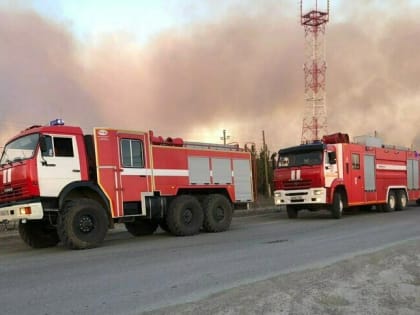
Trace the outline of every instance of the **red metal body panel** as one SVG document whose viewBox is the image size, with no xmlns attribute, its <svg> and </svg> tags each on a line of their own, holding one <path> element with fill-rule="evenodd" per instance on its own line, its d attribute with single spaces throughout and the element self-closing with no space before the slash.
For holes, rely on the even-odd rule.
<svg viewBox="0 0 420 315">
<path fill-rule="evenodd" d="M 357 144 L 343 145 L 343 161 L 346 170 L 348 166 L 349 172 L 345 171 L 343 178 L 347 193 L 349 206 L 356 205 L 385 203 L 387 199 L 389 188 L 396 187 L 406 188 L 408 180 L 407 173 L 407 158 L 417 159 L 413 151 L 399 150 L 387 148 L 369 147 Z M 375 166 L 375 181 L 376 191 L 365 191 L 364 174 L 364 155 L 369 155 L 374 156 Z M 351 163 L 352 154 L 360 154 L 360 169 L 353 169 Z M 420 191 L 418 189 L 409 191 L 409 200 L 418 199 L 420 195 Z"/>
<path fill-rule="evenodd" d="M 146 172 L 132 174 L 132 169 L 128 168 L 123 168 L 121 162 L 120 158 L 118 163 L 119 163 L 120 167 L 117 167 L 117 177 L 119 180 L 118 187 L 120 187 L 121 196 L 120 197 L 122 201 L 140 201 L 140 196 L 139 192 L 151 192 L 153 183 L 152 182 L 152 176 Z M 141 133 L 143 132 L 132 134 L 134 133 L 116 132 L 117 140 L 118 141 L 125 139 L 131 139 L 138 140 L 144 143 L 144 169 L 150 169 L 150 159 L 146 158 L 149 156 L 149 140 L 146 133 Z M 115 149 L 116 154 L 120 157 L 118 145 Z"/>
<path fill-rule="evenodd" d="M 185 146 L 184 142 L 165 142 L 160 141 L 158 145 L 154 145 L 150 142 L 151 137 L 156 144 L 156 138 L 152 133 L 121 131 L 105 128 L 96 128 L 94 132 L 95 136 L 96 158 L 98 173 L 98 183 L 107 196 L 111 203 L 112 217 L 124 217 L 123 202 L 135 202 L 144 201 L 143 198 L 157 193 L 161 196 L 175 196 L 183 189 L 213 189 L 222 188 L 226 190 L 231 200 L 236 201 L 234 175 L 230 183 L 214 183 L 211 175 L 209 182 L 196 184 L 190 182 L 189 174 L 190 170 L 188 159 L 194 157 L 208 159 L 208 170 L 212 171 L 211 158 L 217 158 L 230 159 L 230 168 L 233 169 L 233 159 L 240 159 L 250 161 L 250 153 L 241 151 L 214 150 Z M 140 141 L 144 150 L 144 166 L 131 168 L 124 167 L 121 160 L 120 143 L 123 139 Z"/>
<path fill-rule="evenodd" d="M 305 189 L 313 187 L 323 187 L 325 184 L 324 169 L 323 171 L 322 165 L 315 165 L 313 166 L 292 167 L 288 168 L 278 168 L 274 170 L 274 190 L 282 189 L 286 190 Z"/>
<path fill-rule="evenodd" d="M 119 137 L 125 135 L 125 133 L 120 133 L 116 130 L 112 129 L 99 128 L 94 130 L 95 134 L 95 146 L 98 183 L 110 201 L 112 216 L 115 217 L 119 217 L 123 216 L 123 180 L 122 176 L 123 170 L 119 150 Z M 131 191 L 126 191 L 125 193 L 127 197 L 131 197 Z M 131 184 L 129 179 L 125 179 L 124 182 L 126 185 Z M 139 196 L 135 199 L 140 200 Z M 132 137 L 136 137 L 133 134 Z"/>
<path fill-rule="evenodd" d="M 212 169 L 211 158 L 250 159 L 250 154 L 245 152 L 226 151 L 202 149 L 193 149 L 186 147 L 176 147 L 152 146 L 153 154 L 153 169 L 163 169 L 184 171 L 188 171 L 188 157 L 194 156 L 197 157 L 209 158 L 209 168 Z M 192 188 L 208 188 L 210 185 L 191 185 L 187 176 L 172 176 L 154 176 L 155 189 L 161 192 L 162 195 L 176 195 L 179 189 Z M 208 183 L 222 188 L 226 188 L 230 196 L 231 200 L 235 200 L 234 177 L 232 185 L 225 185 L 213 182 L 213 177 L 210 177 L 210 182 Z M 233 165 L 230 166 L 233 170 Z"/>
<path fill-rule="evenodd" d="M 152 146 L 153 158 L 153 168 L 163 170 L 176 170 L 180 171 L 184 170 L 188 170 L 188 151 L 184 148 L 157 146 Z M 189 180 L 187 176 L 154 176 L 154 190 L 160 191 L 161 195 L 171 196 L 176 195 L 180 187 L 189 187 Z"/>
<path fill-rule="evenodd" d="M 82 180 L 88 180 L 88 166 L 86 150 L 84 142 L 83 133 L 82 129 L 79 127 L 60 125 L 58 126 L 42 126 L 29 128 L 23 131 L 9 141 L 10 142 L 22 136 L 36 133 L 52 135 L 73 135 L 76 137 L 78 152 L 80 159 L 80 168 L 81 176 Z M 35 151 L 34 158 L 35 158 L 37 154 Z M 35 169 L 36 172 L 36 166 Z"/>
<path fill-rule="evenodd" d="M 37 172 L 35 159 L 31 159 L 20 162 L 16 162 L 6 165 L 0 169 L 0 203 L 4 203 L 34 198 L 39 196 L 39 188 L 37 180 Z"/>
<path fill-rule="evenodd" d="M 346 188 L 347 193 L 347 197 L 349 205 L 354 204 L 360 204 L 364 203 L 365 196 L 364 195 L 364 175 L 363 171 L 364 167 L 363 158 L 364 146 L 352 144 L 343 144 L 343 157 L 344 172 L 343 181 Z M 359 156 L 359 168 L 354 168 L 352 164 L 352 154 Z"/>
<path fill-rule="evenodd" d="M 0 214 L 7 220 L 15 218 L 16 209 L 9 205 L 21 201 L 30 201 L 37 219 L 42 218 L 45 204 L 53 207 L 60 202 L 63 190 L 66 195 L 74 193 L 84 196 L 97 193 L 97 198 L 108 199 L 112 218 L 120 218 L 126 216 L 162 216 L 167 198 L 181 194 L 195 194 L 201 197 L 207 194 L 227 194 L 232 202 L 245 202 L 252 201 L 251 153 L 242 151 L 238 146 L 224 146 L 215 144 L 187 143 L 178 138 L 169 138 L 155 137 L 152 132 L 127 131 L 105 128 L 95 128 L 93 136 L 94 148 L 91 147 L 90 136 L 84 136 L 81 128 L 61 125 L 54 126 L 36 126 L 28 128 L 15 137 L 11 141 L 30 134 L 50 135 L 55 146 L 55 138 L 71 138 L 73 147 L 77 145 L 78 150 L 70 156 L 56 156 L 56 147 L 41 157 L 40 140 L 34 137 L 38 142 L 33 141 L 33 156 L 7 163 L 0 168 L 0 210 Z"/>
<path fill-rule="evenodd" d="M 414 151 L 406 149 L 387 146 L 368 146 L 361 144 L 349 143 L 345 141 L 341 143 L 334 143 L 334 137 L 329 137 L 332 143 L 324 147 L 324 160 L 329 152 L 336 152 L 336 177 L 328 185 L 326 170 L 331 166 L 324 161 L 322 166 L 281 167 L 274 171 L 274 182 L 275 194 L 278 190 L 278 204 L 292 204 L 293 197 L 287 198 L 282 192 L 287 196 L 299 195 L 308 195 L 310 189 L 324 189 L 326 193 L 325 205 L 332 205 L 333 195 L 337 187 L 344 187 L 348 206 L 353 206 L 375 204 L 385 204 L 388 200 L 388 196 L 390 189 L 406 191 L 409 200 L 420 200 L 420 193 L 419 155 Z M 410 160 L 416 165 L 409 170 L 418 173 L 408 175 Z M 293 152 L 294 148 L 282 150 L 284 152 Z M 312 203 L 307 199 L 299 204 Z M 296 152 L 305 150 L 296 146 Z M 410 188 L 409 180 L 413 181 Z M 365 165 L 367 160 L 369 165 Z M 308 193 L 303 192 L 308 189 Z M 368 183 L 364 181 L 372 181 Z"/>
<path fill-rule="evenodd" d="M 5 165 L 0 168 L 0 203 L 10 202 L 40 197 L 40 193 L 38 184 L 37 163 L 37 159 L 39 148 L 37 148 L 34 153 L 33 157 L 19 162 L 15 162 Z M 86 150 L 84 142 L 82 130 L 78 127 L 64 126 L 41 126 L 37 127 L 32 127 L 24 130 L 16 136 L 12 138 L 9 142 L 17 139 L 23 136 L 34 134 L 73 135 L 76 137 L 79 152 L 78 152 L 80 159 L 80 171 L 82 180 L 88 180 L 88 169 L 86 155 Z M 10 182 L 2 179 L 5 175 L 11 178 Z"/>
<path fill-rule="evenodd" d="M 81 180 L 84 181 L 91 180 L 89 177 L 89 171 L 87 155 L 86 148 L 83 136 L 83 134 L 76 134 L 76 140 L 78 149 L 78 153 L 80 162 L 80 166 Z"/>
</svg>

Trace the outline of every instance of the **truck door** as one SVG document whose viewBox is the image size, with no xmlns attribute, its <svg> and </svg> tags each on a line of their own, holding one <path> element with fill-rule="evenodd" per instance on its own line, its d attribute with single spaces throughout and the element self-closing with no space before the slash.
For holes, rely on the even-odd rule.
<svg viewBox="0 0 420 315">
<path fill-rule="evenodd" d="M 77 144 L 75 136 L 55 135 L 44 135 L 45 143 L 45 147 L 43 151 L 39 150 L 37 158 L 37 167 L 40 191 L 40 195 L 46 197 L 57 197 L 63 188 L 68 184 L 72 182 L 81 180 L 81 176 L 80 163 Z"/>
<path fill-rule="evenodd" d="M 144 197 L 147 195 L 151 195 L 152 190 L 152 173 L 148 156 L 149 147 L 148 138 L 146 133 L 118 133 L 118 137 L 120 160 L 120 172 L 119 172 L 122 196 L 122 200 L 124 204 L 124 215 L 146 215 Z"/>
<path fill-rule="evenodd" d="M 349 191 L 349 201 L 348 199 L 350 205 L 355 204 L 359 204 L 365 202 L 364 197 L 364 182 L 363 165 L 363 161 L 361 152 L 351 152 L 351 160 L 350 175 L 350 179 L 351 187 Z"/>
</svg>

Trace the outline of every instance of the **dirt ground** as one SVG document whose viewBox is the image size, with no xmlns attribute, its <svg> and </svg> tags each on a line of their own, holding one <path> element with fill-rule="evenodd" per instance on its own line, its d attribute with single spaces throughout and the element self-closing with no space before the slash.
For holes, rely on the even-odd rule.
<svg viewBox="0 0 420 315">
<path fill-rule="evenodd" d="M 413 240 L 371 253 L 358 256 L 332 264 L 326 267 L 290 273 L 266 280 L 224 291 L 199 301 L 165 308 L 146 314 L 294 314 L 371 314 L 392 315 L 399 314 L 416 315 L 420 314 L 420 240 Z"/>
</svg>

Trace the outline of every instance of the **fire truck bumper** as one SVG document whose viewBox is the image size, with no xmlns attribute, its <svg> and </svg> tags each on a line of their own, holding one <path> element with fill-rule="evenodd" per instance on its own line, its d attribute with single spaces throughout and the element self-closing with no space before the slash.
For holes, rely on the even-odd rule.
<svg viewBox="0 0 420 315">
<path fill-rule="evenodd" d="M 43 208 L 41 202 L 34 202 L 32 203 L 25 203 L 0 207 L 0 222 L 4 222 L 17 221 L 23 219 L 33 220 L 38 219 L 43 219 Z"/>
<path fill-rule="evenodd" d="M 326 204 L 326 197 L 327 193 L 325 188 L 310 188 L 312 189 L 298 190 L 280 190 L 274 191 L 274 201 L 275 205 L 283 205 L 304 204 Z"/>
</svg>

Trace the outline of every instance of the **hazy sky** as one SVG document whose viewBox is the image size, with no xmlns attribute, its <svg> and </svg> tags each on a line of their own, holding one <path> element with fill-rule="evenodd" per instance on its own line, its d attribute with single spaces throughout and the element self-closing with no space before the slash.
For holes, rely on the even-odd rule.
<svg viewBox="0 0 420 315">
<path fill-rule="evenodd" d="M 208 16 L 208 9 L 205 1 L 165 0 L 121 0 L 117 1 L 109 0 L 39 0 L 37 1 L 32 1 L 29 6 L 34 8 L 39 12 L 44 15 L 66 24 L 74 35 L 79 39 L 84 40 L 89 40 L 93 38 L 99 38 L 105 34 L 116 32 L 123 32 L 130 33 L 135 39 L 141 43 L 147 43 L 153 36 L 166 29 L 174 27 L 205 18 Z"/>
<path fill-rule="evenodd" d="M 0 127 L 0 146 L 13 134 L 30 125 L 44 123 L 59 116 L 69 124 L 80 125 L 87 131 L 96 126 L 143 130 L 151 129 L 163 136 L 180 136 L 190 140 L 219 142 L 223 129 L 227 129 L 231 141 L 261 143 L 261 131 L 265 130 L 268 143 L 272 149 L 299 143 L 304 106 L 303 73 L 303 30 L 298 21 L 298 0 L 118 0 L 0 0 Z M 331 0 L 331 21 L 327 26 L 327 99 L 329 132 L 347 132 L 352 136 L 377 132 L 389 143 L 420 148 L 420 133 L 417 120 L 420 98 L 420 61 L 416 53 L 420 48 L 419 0 L 367 0 L 337 1 Z M 318 0 L 320 7 L 325 6 L 326 1 Z M 315 1 L 304 1 L 309 8 Z"/>
</svg>

